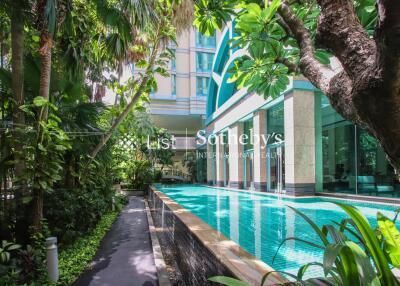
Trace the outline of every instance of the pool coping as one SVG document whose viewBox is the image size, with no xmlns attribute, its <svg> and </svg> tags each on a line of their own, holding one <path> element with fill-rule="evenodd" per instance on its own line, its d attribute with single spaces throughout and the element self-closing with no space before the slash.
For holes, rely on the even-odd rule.
<svg viewBox="0 0 400 286">
<path fill-rule="evenodd" d="M 157 235 L 155 226 L 151 215 L 149 206 L 147 201 L 145 199 L 145 208 L 149 227 L 150 237 L 152 245 L 153 253 L 154 260 L 157 271 L 158 281 L 159 286 L 171 286 L 171 282 L 170 282 L 168 273 L 166 265 L 161 248 Z"/>
<path fill-rule="evenodd" d="M 247 189 L 240 189 L 227 187 L 223 187 L 213 186 L 202 184 L 193 184 L 195 185 L 209 188 L 220 189 L 231 191 L 247 193 L 276 197 L 289 199 L 294 200 L 308 199 L 313 198 L 334 199 L 346 201 L 350 201 L 370 204 L 389 205 L 400 205 L 400 198 L 378 197 L 368 196 L 347 194 L 335 193 L 330 193 L 316 192 L 315 195 L 297 196 L 267 192 L 258 191 Z"/>
<path fill-rule="evenodd" d="M 185 224 L 188 228 L 210 252 L 214 254 L 215 258 L 232 272 L 237 278 L 250 284 L 259 286 L 263 276 L 268 272 L 272 272 L 264 284 L 265 285 L 275 285 L 289 282 L 281 276 L 271 267 L 264 262 L 258 259 L 246 251 L 237 243 L 229 239 L 220 232 L 216 230 L 186 209 L 162 192 L 158 190 L 156 186 L 150 186 L 151 191 L 160 198 L 163 202 L 181 222 Z"/>
</svg>

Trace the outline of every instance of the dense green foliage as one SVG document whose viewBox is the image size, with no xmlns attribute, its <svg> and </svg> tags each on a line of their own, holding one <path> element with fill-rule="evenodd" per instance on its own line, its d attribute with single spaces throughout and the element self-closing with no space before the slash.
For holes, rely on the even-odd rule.
<svg viewBox="0 0 400 286">
<path fill-rule="evenodd" d="M 192 181 L 193 182 L 197 181 L 198 163 L 197 153 L 195 152 L 186 152 L 182 160 L 182 165 L 187 168 L 188 171 Z"/>
<path fill-rule="evenodd" d="M 173 154 L 170 150 L 151 152 L 146 143 L 146 136 L 170 138 L 166 131 L 158 129 L 150 122 L 144 122 L 141 130 L 137 124 L 145 111 L 143 104 L 148 101 L 148 93 L 157 88 L 155 75 L 168 76 L 167 67 L 173 55 L 166 43 L 175 41 L 176 28 L 171 24 L 181 1 L 160 0 L 135 0 L 129 1 L 95 0 L 88 1 L 80 0 L 5 0 L 0 3 L 0 215 L 0 239 L 15 242 L 23 248 L 26 265 L 18 265 L 22 251 L 12 260 L 3 263 L 20 270 L 7 277 L 9 283 L 29 283 L 42 277 L 44 261 L 43 241 L 49 235 L 57 235 L 62 250 L 76 243 L 82 246 L 89 241 L 76 240 L 92 232 L 95 225 L 110 211 L 115 192 L 113 185 L 120 182 L 128 183 L 139 189 L 144 189 L 153 179 L 156 165 L 168 165 Z M 122 70 L 131 63 L 135 63 L 135 75 L 126 82 L 121 82 Z M 105 106 L 102 101 L 107 89 L 118 95 L 113 106 Z M 99 240 L 107 222 L 93 233 L 93 240 Z M 67 275 L 66 283 L 83 268 L 82 264 Z M 127 137 L 133 145 L 128 148 L 123 143 Z M 66 255 L 63 264 L 67 265 L 72 256 Z M 97 244 L 88 245 L 92 254 Z M 88 254 L 82 263 L 86 263 L 92 257 Z M 11 251 L 9 247 L 4 246 L 4 253 Z"/>
<path fill-rule="evenodd" d="M 165 166 L 173 165 L 172 158 L 175 152 L 169 148 L 165 149 L 156 146 L 160 140 L 172 144 L 172 137 L 164 129 L 156 127 L 148 113 L 138 110 L 128 117 L 125 123 L 121 124 L 118 134 L 115 137 L 116 143 L 113 149 L 113 168 L 116 172 L 115 179 L 118 182 L 124 182 L 128 184 L 128 188 L 136 190 L 145 190 L 149 184 L 160 177 L 160 173 Z"/>
<path fill-rule="evenodd" d="M 60 248 L 59 262 L 60 280 L 56 283 L 51 283 L 47 281 L 45 271 L 43 263 L 45 258 L 39 251 L 30 246 L 22 250 L 20 245 L 3 241 L 0 251 L 0 285 L 6 285 L 10 286 L 23 284 L 26 281 L 33 281 L 28 285 L 70 285 L 75 281 L 82 271 L 86 269 L 94 257 L 102 239 L 109 229 L 116 218 L 123 202 L 120 199 L 117 205 L 117 212 L 111 212 L 102 216 L 95 227 L 88 233 L 78 239 L 72 244 L 65 248 Z M 41 236 L 36 239 L 42 239 L 45 238 Z"/>
<path fill-rule="evenodd" d="M 249 92 L 255 91 L 265 97 L 276 97 L 286 89 L 289 83 L 289 75 L 299 74 L 300 48 L 294 36 L 288 29 L 277 12 L 282 0 L 265 1 L 261 0 L 228 0 L 224 1 L 212 0 L 198 0 L 196 4 L 196 17 L 195 24 L 205 35 L 214 34 L 216 29 L 221 29 L 228 22 L 234 19 L 236 23 L 235 28 L 236 35 L 231 42 L 231 48 L 248 48 L 249 54 L 235 61 L 231 68 L 232 77 L 230 81 L 237 81 L 238 88 L 248 87 Z M 320 11 L 316 1 L 288 1 L 295 14 L 302 22 L 307 29 L 311 32 L 312 40 L 315 41 L 317 22 Z M 377 15 L 375 7 L 376 0 L 355 0 L 357 14 L 361 22 L 368 32 L 372 33 L 376 23 Z M 329 64 L 330 51 L 317 49 L 314 56 L 323 64 Z"/>
</svg>

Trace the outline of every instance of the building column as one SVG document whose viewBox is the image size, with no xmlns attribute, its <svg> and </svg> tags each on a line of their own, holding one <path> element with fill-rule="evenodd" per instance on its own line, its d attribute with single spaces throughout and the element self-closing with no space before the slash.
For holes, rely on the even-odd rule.
<svg viewBox="0 0 400 286">
<path fill-rule="evenodd" d="M 214 181 L 213 174 L 213 159 L 215 155 L 213 152 L 213 146 L 207 140 L 207 184 L 209 185 L 213 185 Z"/>
<path fill-rule="evenodd" d="M 229 130 L 229 170 L 230 178 L 229 187 L 235 188 L 242 189 L 244 185 L 243 180 L 243 147 L 238 140 L 243 133 L 243 122 L 239 122 L 232 126 Z"/>
<path fill-rule="evenodd" d="M 223 135 L 222 133 L 217 135 L 216 140 L 216 184 L 221 187 L 224 186 L 224 148 Z"/>
<path fill-rule="evenodd" d="M 286 194 L 296 196 L 313 195 L 315 192 L 315 118 L 314 114 L 315 100 L 315 96 L 313 91 L 305 90 L 295 90 L 285 96 L 284 101 L 285 158 L 285 184 Z"/>
<path fill-rule="evenodd" d="M 264 135 L 266 139 L 266 110 L 259 110 L 254 114 L 253 121 L 253 130 L 254 142 L 253 146 L 254 150 L 254 187 L 256 191 L 266 191 L 267 186 L 266 175 L 266 147 L 261 137 Z"/>
</svg>

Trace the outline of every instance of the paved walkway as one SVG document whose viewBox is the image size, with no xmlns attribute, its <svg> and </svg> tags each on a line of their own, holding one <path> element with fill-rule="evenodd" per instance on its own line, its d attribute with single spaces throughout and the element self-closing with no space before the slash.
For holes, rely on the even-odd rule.
<svg viewBox="0 0 400 286">
<path fill-rule="evenodd" d="M 103 240 L 90 269 L 83 273 L 79 279 L 72 285 L 76 286 L 154 286 L 158 285 L 157 272 L 153 256 L 150 236 L 144 201 L 141 197 L 131 197 L 128 204 L 124 209 Z"/>
</svg>

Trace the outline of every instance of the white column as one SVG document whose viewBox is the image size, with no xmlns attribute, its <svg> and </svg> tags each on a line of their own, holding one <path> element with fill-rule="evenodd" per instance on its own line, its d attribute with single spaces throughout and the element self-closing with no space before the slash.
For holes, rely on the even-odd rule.
<svg viewBox="0 0 400 286">
<path fill-rule="evenodd" d="M 213 185 L 213 157 L 216 155 L 214 154 L 213 153 L 213 147 L 208 141 L 207 143 L 207 181 L 208 185 Z"/>
<path fill-rule="evenodd" d="M 254 146 L 253 144 L 254 152 L 254 184 L 255 190 L 260 191 L 266 191 L 267 184 L 266 177 L 266 145 L 262 138 L 263 134 L 266 139 L 266 110 L 258 110 L 254 115 L 253 122 Z"/>
<path fill-rule="evenodd" d="M 235 188 L 239 188 L 239 189 L 243 188 L 243 147 L 238 140 L 243 133 L 243 123 L 239 122 L 232 126 L 229 130 L 229 161 L 230 187 Z"/>
<path fill-rule="evenodd" d="M 217 186 L 224 186 L 224 148 L 223 135 L 222 133 L 216 136 L 216 180 Z"/>
<path fill-rule="evenodd" d="M 287 194 L 296 196 L 303 195 L 312 195 L 315 191 L 315 125 L 314 110 L 315 96 L 313 91 L 303 90 L 296 90 L 286 95 L 284 101 L 284 115 L 285 137 L 285 189 Z"/>
</svg>

